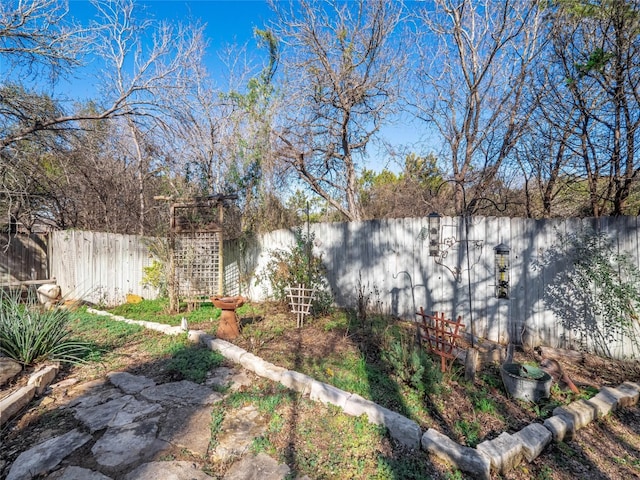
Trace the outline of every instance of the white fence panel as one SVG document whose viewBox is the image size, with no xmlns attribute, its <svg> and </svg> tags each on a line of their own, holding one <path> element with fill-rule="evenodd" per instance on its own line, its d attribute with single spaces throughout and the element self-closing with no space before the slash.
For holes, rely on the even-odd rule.
<svg viewBox="0 0 640 480">
<path fill-rule="evenodd" d="M 379 220 L 364 222 L 313 224 L 309 227 L 314 236 L 314 253 L 322 257 L 337 306 L 354 308 L 357 304 L 358 295 L 367 294 L 386 312 L 404 319 L 414 319 L 416 311 L 422 306 L 427 311 L 442 311 L 450 317 L 462 316 L 468 332 L 496 342 L 530 342 L 562 347 L 595 349 L 593 343 L 580 332 L 564 327 L 558 316 L 562 309 L 558 300 L 559 276 L 569 265 L 562 259 L 553 264 L 543 264 L 544 256 L 550 247 L 559 242 L 559 233 L 577 232 L 584 227 L 603 230 L 615 241 L 619 251 L 631 254 L 637 265 L 640 254 L 637 218 L 577 219 L 550 219 L 544 220 L 473 217 L 469 219 L 468 234 L 462 217 L 442 217 L 440 231 L 441 257 L 428 257 L 427 218 Z M 241 260 L 225 253 L 227 264 L 243 265 L 240 277 L 247 281 L 240 290 L 254 300 L 267 299 L 269 292 L 255 282 L 256 274 L 261 273 L 269 261 L 268 251 L 275 248 L 288 250 L 294 242 L 294 231 L 282 230 L 258 237 Z M 495 298 L 494 247 L 502 242 L 510 247 L 510 298 L 506 300 Z M 616 356 L 627 357 L 635 354 L 633 346 L 618 339 L 610 345 Z"/>
<path fill-rule="evenodd" d="M 122 303 L 129 293 L 139 295 L 145 298 L 156 298 L 158 292 L 154 289 L 142 287 L 143 268 L 151 265 L 153 259 L 146 245 L 145 238 L 132 235 L 122 235 L 98 232 L 74 231 L 61 231 L 51 233 L 51 256 L 50 261 L 51 273 L 61 287 L 63 296 L 68 299 L 81 299 L 92 303 L 111 305 Z"/>
</svg>

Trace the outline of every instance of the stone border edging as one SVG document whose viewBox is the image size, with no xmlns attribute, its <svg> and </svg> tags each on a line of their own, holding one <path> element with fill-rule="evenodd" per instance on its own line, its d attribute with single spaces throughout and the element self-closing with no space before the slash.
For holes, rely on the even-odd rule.
<svg viewBox="0 0 640 480">
<path fill-rule="evenodd" d="M 355 416 L 366 414 L 370 422 L 387 427 L 391 436 L 406 447 L 422 449 L 447 461 L 457 468 L 478 478 L 491 479 L 491 470 L 504 474 L 516 467 L 523 459 L 532 463 L 552 440 L 558 442 L 572 438 L 575 431 L 585 426 L 596 418 L 600 418 L 617 408 L 636 405 L 640 397 L 640 383 L 625 382 L 617 388 L 605 387 L 590 400 L 579 400 L 553 410 L 553 416 L 541 423 L 532 423 L 514 434 L 504 432 L 494 439 L 482 442 L 475 448 L 461 445 L 434 429 L 429 429 L 423 434 L 416 422 L 360 396 L 318 381 L 301 373 L 278 367 L 226 341 L 215 338 L 202 331 L 188 330 L 190 342 L 197 342 L 239 364 L 258 375 L 280 383 L 285 386 L 324 404 L 329 403 L 339 407 L 348 415 Z"/>
<path fill-rule="evenodd" d="M 640 398 L 640 383 L 626 381 L 618 387 L 604 387 L 590 400 L 579 400 L 553 410 L 553 415 L 542 423 L 533 423 L 513 434 L 504 432 L 494 439 L 482 442 L 475 448 L 461 445 L 434 429 L 429 429 L 423 434 L 416 422 L 360 396 L 318 381 L 304 374 L 274 365 L 229 342 L 215 338 L 203 331 L 187 330 L 182 327 L 173 327 L 152 322 L 132 320 L 94 309 L 86 309 L 90 313 L 109 316 L 116 320 L 139 325 L 171 335 L 187 333 L 190 341 L 200 343 L 209 349 L 217 351 L 226 358 L 240 364 L 257 375 L 280 383 L 286 387 L 319 402 L 339 406 L 347 415 L 356 416 L 366 414 L 371 423 L 385 426 L 393 438 L 408 448 L 420 448 L 447 461 L 460 470 L 482 479 L 490 479 L 492 470 L 503 474 L 516 467 L 524 459 L 530 462 L 539 456 L 551 441 L 561 442 L 573 438 L 575 431 L 619 408 L 637 405 Z"/>
<path fill-rule="evenodd" d="M 422 433 L 418 423 L 390 410 L 385 408 L 356 394 L 345 391 L 333 386 L 316 380 L 304 374 L 295 371 L 291 371 L 272 364 L 227 341 L 215 338 L 202 331 L 190 330 L 188 334 L 190 341 L 200 343 L 210 349 L 218 352 L 226 358 L 240 364 L 257 375 L 280 383 L 284 386 L 303 395 L 308 395 L 311 400 L 340 407 L 347 414 L 353 416 L 367 415 L 369 422 L 384 426 L 389 430 L 391 436 L 405 446 L 411 448 L 419 448 Z"/>
<path fill-rule="evenodd" d="M 105 311 L 94 309 L 89 307 L 86 311 L 89 313 L 101 316 L 107 316 L 113 318 L 114 320 L 121 321 L 126 323 L 139 325 L 149 329 L 170 335 L 178 335 L 186 332 L 186 330 L 180 326 L 173 327 L 169 325 L 146 321 L 128 319 L 122 316 L 115 315 Z"/>
<path fill-rule="evenodd" d="M 6 397 L 0 400 L 0 427 L 12 418 L 36 396 L 42 395 L 48 386 L 53 380 L 59 370 L 59 366 L 55 365 L 48 365 L 38 371 L 30 375 L 27 385 L 22 387 Z"/>
</svg>

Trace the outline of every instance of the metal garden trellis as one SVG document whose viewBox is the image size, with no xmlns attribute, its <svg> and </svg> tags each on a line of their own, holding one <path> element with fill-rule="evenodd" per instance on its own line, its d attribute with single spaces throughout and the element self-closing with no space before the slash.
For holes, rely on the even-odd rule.
<svg viewBox="0 0 640 480">
<path fill-rule="evenodd" d="M 447 361 L 451 362 L 456 358 L 455 351 L 457 339 L 461 337 L 460 330 L 465 326 L 462 322 L 462 317 L 460 316 L 454 321 L 445 317 L 444 313 L 435 312 L 431 315 L 425 314 L 423 307 L 420 307 L 420 311 L 415 314 L 421 318 L 421 325 L 422 329 L 421 336 L 421 340 L 426 342 L 431 352 L 439 356 L 441 360 L 441 372 L 446 372 Z"/>
</svg>

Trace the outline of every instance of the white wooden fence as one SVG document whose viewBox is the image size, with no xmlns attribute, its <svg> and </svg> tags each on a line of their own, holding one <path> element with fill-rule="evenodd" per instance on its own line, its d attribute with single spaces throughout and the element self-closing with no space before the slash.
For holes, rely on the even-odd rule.
<svg viewBox="0 0 640 480">
<path fill-rule="evenodd" d="M 562 299 L 562 272 L 568 267 L 562 259 L 552 264 L 543 264 L 544 253 L 558 241 L 558 232 L 572 232 L 586 226 L 605 232 L 613 239 L 618 250 L 630 254 L 637 264 L 640 254 L 637 217 L 592 219 L 542 220 L 474 217 L 469 220 L 468 237 L 462 218 L 442 217 L 439 238 L 441 256 L 429 257 L 427 218 L 393 219 L 362 222 L 311 224 L 310 231 L 314 236 L 314 253 L 322 257 L 336 304 L 343 307 L 355 307 L 359 295 L 370 295 L 371 304 L 385 313 L 412 320 L 421 306 L 428 312 L 441 311 L 451 318 L 461 315 L 467 332 L 496 342 L 537 343 L 559 347 L 601 349 L 583 326 L 588 320 L 583 299 L 572 298 L 570 292 Z M 53 233 L 51 239 L 50 273 L 62 287 L 64 295 L 79 297 L 95 303 L 119 303 L 131 292 L 147 298 L 155 298 L 157 292 L 141 287 L 143 268 L 152 262 L 145 240 L 136 236 L 70 231 Z M 293 230 L 279 230 L 247 241 L 226 243 L 224 251 L 225 294 L 242 294 L 257 302 L 269 296 L 267 285 L 256 282 L 275 249 L 289 249 L 295 240 Z M 510 247 L 510 299 L 499 299 L 495 297 L 494 247 L 502 242 Z M 632 344 L 618 335 L 605 342 L 614 357 L 639 357 Z"/>
<path fill-rule="evenodd" d="M 50 263 L 51 275 L 56 278 L 57 284 L 61 286 L 63 297 L 70 299 L 80 299 L 97 304 L 115 305 L 124 302 L 127 294 L 135 294 L 147 298 L 156 298 L 157 290 L 142 287 L 143 268 L 152 264 L 153 259 L 147 247 L 146 239 L 140 236 L 69 230 L 52 232 L 50 242 Z"/>
<path fill-rule="evenodd" d="M 339 307 L 355 307 L 359 294 L 370 295 L 371 301 L 387 313 L 406 319 L 413 319 L 421 306 L 428 312 L 442 311 L 452 318 L 462 315 L 467 332 L 500 343 L 521 342 L 595 351 L 604 347 L 616 358 L 639 356 L 633 344 L 617 335 L 596 344 L 590 333 L 583 328 L 587 318 L 580 309 L 585 307 L 577 298 L 558 298 L 557 292 L 562 290 L 561 275 L 567 266 L 564 261 L 544 265 L 544 254 L 550 246 L 558 243 L 558 234 L 577 231 L 584 227 L 604 231 L 613 239 L 618 250 L 630 254 L 637 264 L 639 256 L 638 219 L 634 217 L 591 219 L 542 220 L 474 217 L 468 220 L 468 237 L 463 219 L 443 217 L 440 229 L 440 257 L 429 257 L 427 218 L 394 219 L 363 222 L 312 224 L 310 230 L 314 236 L 314 253 L 321 256 L 327 269 L 327 278 Z M 225 267 L 241 273 L 235 277 L 251 280 L 238 290 L 254 299 L 263 299 L 270 294 L 263 284 L 256 284 L 257 276 L 269 261 L 269 250 L 290 248 L 295 240 L 293 231 L 279 230 L 260 237 L 241 249 L 226 248 Z M 494 247 L 501 243 L 510 247 L 510 299 L 499 299 L 495 297 Z"/>
</svg>

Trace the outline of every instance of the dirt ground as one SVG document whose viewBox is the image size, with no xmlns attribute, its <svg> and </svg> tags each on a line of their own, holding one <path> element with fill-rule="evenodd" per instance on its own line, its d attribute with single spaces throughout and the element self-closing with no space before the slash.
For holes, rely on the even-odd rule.
<svg viewBox="0 0 640 480">
<path fill-rule="evenodd" d="M 574 479 L 578 478 L 603 479 L 640 478 L 640 407 L 636 405 L 613 413 L 604 419 L 593 423 L 578 432 L 574 439 L 563 443 L 549 445 L 540 457 L 529 464 L 525 462 L 518 468 L 501 478 L 518 480 L 531 479 Z M 505 431 L 514 433 L 532 422 L 541 422 L 550 415 L 557 402 L 569 402 L 578 398 L 562 383 L 553 388 L 552 401 L 534 406 L 508 397 L 502 384 L 498 385 L 487 380 L 499 378 L 499 366 L 487 364 L 477 373 L 474 388 L 497 404 L 497 412 L 479 413 L 469 398 L 469 388 L 462 379 L 462 366 L 457 367 L 458 372 L 444 376 L 448 387 L 437 404 L 433 402 L 426 421 L 420 421 L 422 429 L 435 428 L 462 444 L 468 443 L 466 438 L 452 427 L 461 421 L 474 422 L 480 425 L 479 441 L 490 440 Z M 271 338 L 260 345 L 246 337 L 237 340 L 239 345 L 274 363 L 291 368 L 293 351 L 320 358 L 331 353 L 355 349 L 354 337 L 309 326 L 299 336 L 295 331 Z M 545 350 L 546 357 L 558 360 L 564 371 L 585 396 L 591 396 L 604 386 L 617 386 L 626 381 L 640 382 L 640 362 L 615 361 L 583 353 Z M 542 358 L 538 352 L 515 351 L 514 361 L 521 363 L 538 363 Z M 439 476 L 437 467 L 433 476 Z"/>
<path fill-rule="evenodd" d="M 640 478 L 640 407 L 636 406 L 619 410 L 579 431 L 573 440 L 548 446 L 540 457 L 529 464 L 525 463 L 502 478 L 518 480 L 531 479 L 573 479 L 577 478 L 602 479 Z M 477 435 L 479 441 L 494 438 L 504 431 L 514 432 L 534 421 L 540 421 L 551 412 L 544 412 L 544 406 L 534 406 L 506 397 L 504 387 L 488 380 L 496 377 L 498 366 L 488 364 L 478 373 L 474 387 L 498 406 L 498 412 L 480 413 L 469 398 L 469 387 L 455 374 L 446 376 L 447 387 L 441 398 L 431 403 L 431 409 L 420 423 L 423 428 L 435 428 L 461 443 L 468 443 L 468 439 L 453 427 L 462 420 L 481 425 Z M 4 478 L 11 463 L 20 452 L 56 433 L 72 427 L 74 421 L 71 416 L 56 410 L 64 399 L 55 397 L 60 394 L 54 392 L 35 401 L 15 419 L 0 428 L 0 478 Z M 295 334 L 288 332 L 259 339 L 243 336 L 236 341 L 238 345 L 261 356 L 266 360 L 290 368 L 281 362 L 295 361 L 286 354 L 292 352 L 292 342 L 296 342 L 296 355 L 320 358 L 334 352 L 348 351 L 358 347 L 350 336 L 338 331 L 329 331 L 310 325 Z M 640 362 L 626 362 L 606 360 L 590 355 L 579 355 L 575 358 L 561 357 L 561 363 L 565 371 L 581 391 L 594 391 L 605 386 L 616 386 L 627 380 L 640 382 Z M 121 350 L 122 358 L 129 359 L 129 371 L 159 379 L 164 375 L 161 363 L 149 361 L 132 345 Z M 104 376 L 105 370 L 86 367 L 63 368 L 55 381 L 76 378 L 83 381 Z M 433 469 L 434 478 L 456 478 L 440 465 Z M 535 361 L 534 352 L 516 352 L 515 361 Z M 24 382 L 24 378 L 2 388 L 1 398 Z M 556 389 L 556 399 L 571 398 L 569 393 Z M 212 324 L 190 325 L 194 329 L 211 330 Z"/>
</svg>

